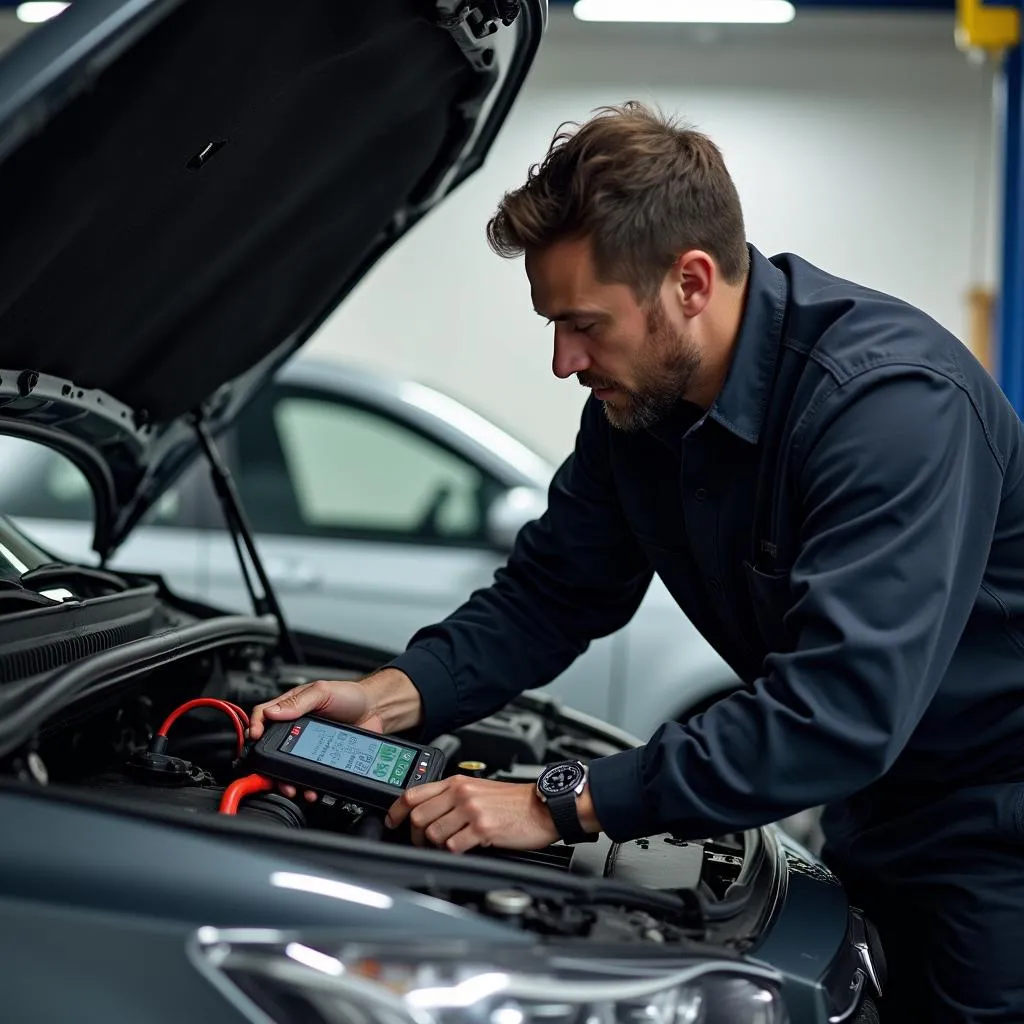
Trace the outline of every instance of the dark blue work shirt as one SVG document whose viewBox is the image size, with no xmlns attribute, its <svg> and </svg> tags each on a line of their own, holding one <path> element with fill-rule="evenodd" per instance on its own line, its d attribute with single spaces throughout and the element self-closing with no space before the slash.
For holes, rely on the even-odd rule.
<svg viewBox="0 0 1024 1024">
<path fill-rule="evenodd" d="M 685 724 L 665 723 L 643 747 L 593 762 L 590 787 L 598 817 L 609 836 L 619 841 L 668 829 L 695 838 L 765 824 L 811 806 L 839 802 L 833 828 L 854 834 L 896 806 L 982 783 L 1024 778 L 1024 431 L 999 388 L 963 345 L 926 315 L 901 301 L 833 277 L 790 254 L 768 259 L 753 249 L 747 304 L 732 364 L 722 391 L 707 414 L 685 405 L 649 431 L 623 432 L 610 427 L 596 399 L 587 401 L 574 451 L 554 477 L 547 514 L 523 530 L 506 568 L 443 623 L 421 630 L 394 664 L 410 676 L 423 698 L 427 732 L 439 732 L 486 716 L 520 691 L 551 681 L 595 639 L 627 624 L 656 572 L 689 618 L 746 684 Z"/>
</svg>

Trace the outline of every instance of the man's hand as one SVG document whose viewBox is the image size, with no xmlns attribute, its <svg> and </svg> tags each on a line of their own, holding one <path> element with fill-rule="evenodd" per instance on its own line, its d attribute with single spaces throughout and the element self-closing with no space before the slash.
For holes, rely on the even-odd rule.
<svg viewBox="0 0 1024 1024">
<path fill-rule="evenodd" d="M 422 785 L 409 790 L 393 804 L 388 813 L 387 824 L 393 828 L 410 817 L 413 843 L 421 847 L 426 842 L 460 853 L 478 846 L 495 846 L 508 849 L 533 850 L 542 848 L 558 840 L 559 836 L 548 811 L 532 784 L 514 784 L 457 775 L 440 782 Z"/>
<path fill-rule="evenodd" d="M 297 687 L 277 699 L 258 705 L 252 712 L 249 733 L 250 740 L 259 740 L 265 729 L 265 721 L 287 721 L 311 714 L 379 733 L 400 731 L 417 725 L 422 718 L 422 703 L 418 692 L 407 675 L 397 669 L 390 668 L 379 671 L 360 681 L 318 681 Z M 280 784 L 280 790 L 285 796 L 295 797 L 295 786 Z M 305 797 L 309 802 L 317 799 L 314 791 L 306 791 Z"/>
</svg>

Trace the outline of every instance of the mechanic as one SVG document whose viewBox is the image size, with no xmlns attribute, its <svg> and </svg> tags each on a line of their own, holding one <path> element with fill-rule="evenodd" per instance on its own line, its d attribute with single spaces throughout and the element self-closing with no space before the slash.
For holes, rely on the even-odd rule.
<svg viewBox="0 0 1024 1024">
<path fill-rule="evenodd" d="M 891 965 L 884 1017 L 897 1021 L 1024 1021 L 1024 431 L 1001 391 L 961 343 L 922 312 L 896 299 L 832 276 L 791 254 L 767 258 L 747 243 L 740 200 L 718 149 L 708 138 L 637 103 L 628 103 L 558 131 L 543 162 L 503 200 L 488 227 L 489 243 L 503 257 L 523 255 L 536 311 L 554 324 L 554 373 L 590 388 L 574 450 L 553 479 L 546 515 L 524 529 L 496 580 L 443 621 L 419 632 L 394 662 L 360 682 L 317 682 L 256 711 L 253 725 L 314 712 L 381 731 L 434 736 L 493 713 L 519 692 L 552 681 L 595 639 L 627 624 L 657 572 L 684 612 L 747 685 L 685 721 L 665 723 L 643 747 L 594 761 L 575 805 L 579 823 L 560 832 L 534 787 L 458 776 L 411 791 L 388 814 L 392 827 L 410 815 L 415 838 L 461 852 L 477 845 L 537 849 L 577 829 L 623 841 L 664 831 L 692 839 L 758 826 L 824 803 L 825 857 L 878 927 Z"/>
</svg>

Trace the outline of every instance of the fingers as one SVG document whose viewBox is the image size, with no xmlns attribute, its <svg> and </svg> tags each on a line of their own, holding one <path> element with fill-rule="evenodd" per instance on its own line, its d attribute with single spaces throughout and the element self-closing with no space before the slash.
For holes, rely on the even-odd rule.
<svg viewBox="0 0 1024 1024">
<path fill-rule="evenodd" d="M 265 727 L 265 718 L 286 720 L 300 716 L 304 713 L 303 706 L 307 699 L 301 696 L 320 684 L 316 683 L 299 686 L 284 695 L 274 700 L 257 705 L 253 710 L 250 717 L 249 738 L 257 741 L 263 734 Z"/>
<path fill-rule="evenodd" d="M 429 843 L 437 847 L 445 847 L 451 851 L 455 851 L 455 845 L 461 837 L 466 837 L 462 844 L 461 849 L 468 849 L 478 844 L 476 838 L 469 842 L 469 837 L 473 836 L 472 829 L 468 825 L 464 811 L 460 808 L 456 808 L 434 821 L 421 832 L 421 844 Z"/>
<path fill-rule="evenodd" d="M 264 734 L 268 721 L 290 721 L 307 714 L 317 714 L 343 722 L 358 722 L 366 717 L 368 700 L 364 689 L 358 684 L 348 681 L 334 681 L 321 680 L 297 687 L 277 699 L 257 705 L 252 712 L 248 734 L 251 741 L 258 741 Z M 297 798 L 297 787 L 281 782 L 278 787 L 280 792 L 289 799 Z M 318 793 L 307 789 L 303 794 L 305 802 L 312 803 L 318 799 Z M 363 727 L 372 727 L 374 722 L 365 722 Z"/>
<path fill-rule="evenodd" d="M 452 837 L 464 830 L 468 822 L 467 811 L 456 802 L 456 796 L 452 789 L 448 788 L 433 798 L 412 809 L 409 814 L 413 844 L 419 846 L 430 844 L 437 847 L 444 847 Z"/>
<path fill-rule="evenodd" d="M 388 812 L 385 820 L 388 827 L 394 828 L 399 826 L 409 815 L 413 809 L 433 799 L 447 790 L 450 785 L 450 779 L 439 782 L 425 784 L 406 791 L 403 795 L 394 802 Z"/>
<path fill-rule="evenodd" d="M 474 797 L 466 777 L 455 776 L 443 781 L 416 787 L 408 791 L 392 805 L 385 819 L 389 827 L 396 827 L 408 818 L 414 845 L 421 846 L 427 843 L 461 853 L 478 845 L 488 845 L 471 825 L 480 812 L 479 801 Z"/>
<path fill-rule="evenodd" d="M 388 815 L 390 822 L 397 823 L 409 818 L 414 843 L 429 842 L 460 854 L 477 846 L 495 846 L 508 849 L 540 849 L 557 840 L 558 832 L 547 809 L 538 799 L 534 785 L 499 782 L 456 775 L 441 782 L 417 787 L 408 791 L 392 807 Z"/>
<path fill-rule="evenodd" d="M 249 733 L 251 739 L 258 740 L 265 730 L 266 720 L 289 721 L 300 717 L 305 714 L 319 714 L 344 722 L 356 722 L 366 714 L 366 693 L 356 684 L 345 681 L 335 682 L 320 680 L 297 687 L 277 699 L 258 705 L 252 712 Z"/>
<path fill-rule="evenodd" d="M 430 800 L 411 810 L 409 817 L 414 836 L 419 834 L 435 845 L 441 845 L 447 837 L 455 831 L 452 822 L 448 822 L 447 831 L 443 824 L 445 820 L 453 817 L 453 811 L 457 807 L 451 790 L 446 789 Z"/>
<path fill-rule="evenodd" d="M 472 825 L 466 825 L 455 832 L 451 837 L 446 840 L 446 846 L 449 851 L 457 854 L 466 852 L 478 846 L 485 847 L 490 845 L 490 841 L 480 835 Z"/>
<path fill-rule="evenodd" d="M 278 784 L 279 792 L 284 796 L 290 799 L 295 799 L 298 791 L 294 785 L 282 782 Z M 308 802 L 315 802 L 318 798 L 318 794 L 314 791 L 310 790 L 306 790 L 303 794 L 304 799 Z"/>
</svg>

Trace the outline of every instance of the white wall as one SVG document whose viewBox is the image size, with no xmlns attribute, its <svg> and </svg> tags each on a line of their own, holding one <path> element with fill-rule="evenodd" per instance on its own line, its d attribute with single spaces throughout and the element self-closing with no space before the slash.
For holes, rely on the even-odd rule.
<svg viewBox="0 0 1024 1024">
<path fill-rule="evenodd" d="M 991 112 L 992 72 L 972 65 L 953 47 L 951 18 L 800 17 L 790 27 L 695 35 L 692 30 L 584 25 L 557 8 L 538 63 L 486 166 L 395 248 L 310 344 L 311 351 L 403 374 L 440 387 L 491 416 L 550 457 L 560 458 L 571 446 L 585 393 L 574 381 L 558 382 L 550 373 L 550 332 L 532 311 L 523 267 L 490 254 L 483 229 L 503 190 L 520 184 L 530 164 L 541 158 L 559 121 L 584 119 L 599 104 L 640 97 L 682 114 L 721 144 L 745 205 L 750 240 L 765 252 L 794 251 L 838 274 L 893 292 L 923 307 L 957 335 L 964 333 L 966 289 L 993 280 L 991 189 L 994 147 Z"/>
</svg>

